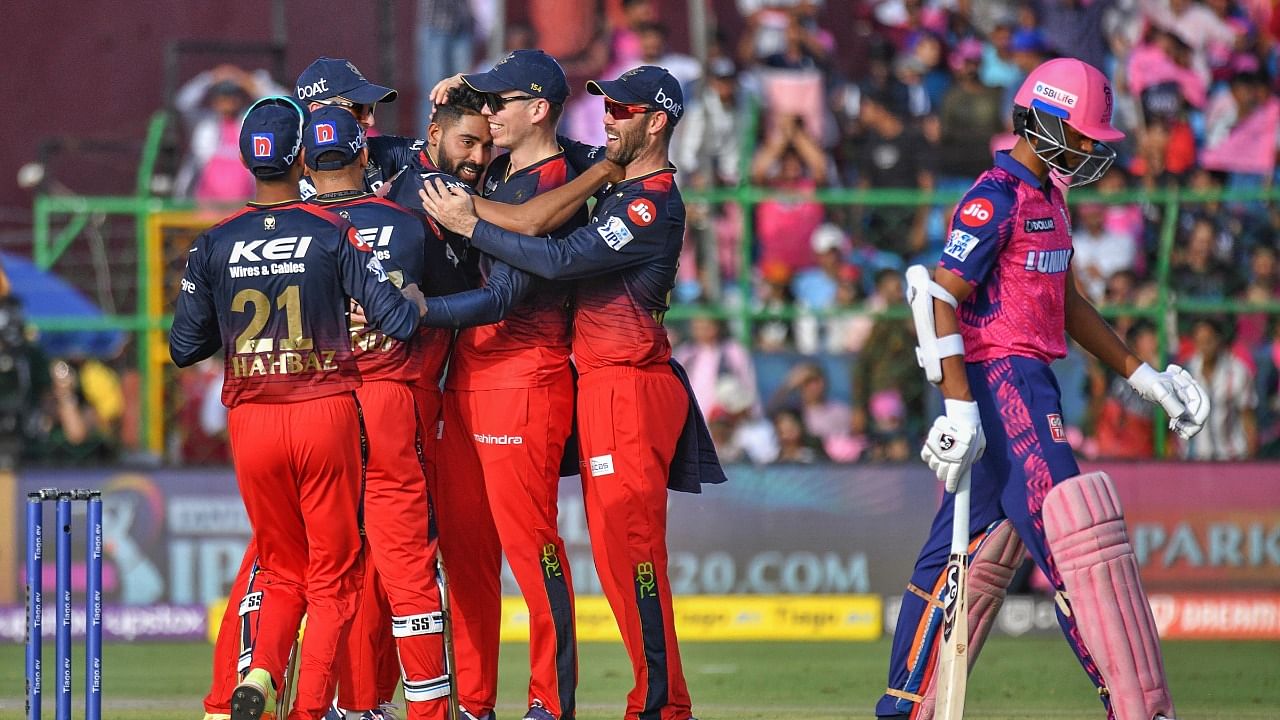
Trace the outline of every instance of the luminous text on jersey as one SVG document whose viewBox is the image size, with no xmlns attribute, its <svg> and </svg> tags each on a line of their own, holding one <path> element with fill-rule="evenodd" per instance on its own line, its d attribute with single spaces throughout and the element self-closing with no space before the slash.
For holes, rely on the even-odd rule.
<svg viewBox="0 0 1280 720">
<path fill-rule="evenodd" d="M 1044 274 L 1056 274 L 1066 272 L 1069 266 L 1072 253 L 1072 249 L 1060 249 L 1058 250 L 1028 251 L 1024 266 L 1025 270 L 1038 272 Z"/>
</svg>

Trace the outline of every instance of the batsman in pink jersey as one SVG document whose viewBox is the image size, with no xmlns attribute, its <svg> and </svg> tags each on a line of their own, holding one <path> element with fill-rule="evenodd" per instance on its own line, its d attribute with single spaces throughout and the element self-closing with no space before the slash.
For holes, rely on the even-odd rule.
<svg viewBox="0 0 1280 720">
<path fill-rule="evenodd" d="M 957 206 L 942 257 L 932 273 L 921 265 L 908 270 L 908 292 L 918 335 L 920 364 L 944 396 L 945 413 L 934 421 L 921 455 L 948 488 L 903 598 L 891 655 L 887 690 L 876 705 L 876 716 L 920 719 L 933 717 L 933 689 L 953 514 L 953 494 L 962 475 L 971 471 L 969 606 L 969 663 L 975 661 L 1025 547 L 1056 588 L 1059 623 L 1113 720 L 1152 720 L 1174 717 L 1158 640 L 1111 481 L 1103 472 L 1081 475 L 1066 436 L 1058 386 L 1049 364 L 1066 355 L 1066 334 L 1125 378 L 1145 398 L 1162 406 L 1173 430 L 1186 439 L 1200 430 L 1210 412 L 1206 394 L 1184 369 L 1172 365 L 1160 373 L 1138 359 L 1078 291 L 1071 271 L 1072 243 L 1069 215 L 1056 181 L 1072 188 L 1101 178 L 1116 156 L 1107 144 L 1124 138 L 1111 124 L 1113 93 L 1102 72 L 1077 59 L 1054 59 L 1033 70 L 1016 95 L 1013 119 L 1018 140 L 1013 150 L 997 154 L 993 168 L 982 174 Z"/>
</svg>

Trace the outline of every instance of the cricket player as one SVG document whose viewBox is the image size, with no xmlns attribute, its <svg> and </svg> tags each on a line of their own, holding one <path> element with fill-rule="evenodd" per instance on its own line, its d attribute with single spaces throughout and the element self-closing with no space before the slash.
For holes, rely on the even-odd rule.
<svg viewBox="0 0 1280 720">
<path fill-rule="evenodd" d="M 384 593 L 391 612 L 385 623 L 380 613 L 358 613 L 347 645 L 366 643 L 389 630 L 399 658 L 410 719 L 446 718 L 450 680 L 444 668 L 443 623 L 436 573 L 436 544 L 428 529 L 428 493 L 421 423 L 412 386 L 420 381 L 431 342 L 448 347 L 448 340 L 419 331 L 409 342 L 399 343 L 377 330 L 353 324 L 350 337 L 364 383 L 356 392 L 366 429 L 367 453 L 363 501 L 363 523 L 371 562 L 365 572 L 376 580 L 365 585 L 362 607 Z M 364 191 L 364 173 L 368 152 L 364 130 L 350 112 L 338 107 L 321 107 L 314 112 L 304 135 L 305 162 L 317 192 L 309 202 L 350 220 L 397 287 L 412 284 L 428 285 L 427 248 L 428 219 Z M 348 667 L 339 685 L 345 695 L 359 693 L 364 685 L 376 691 L 378 655 L 347 651 L 340 662 L 348 666 L 363 658 L 372 658 L 372 665 Z M 392 693 L 342 705 L 370 718 L 382 717 L 381 703 L 392 699 Z"/>
<path fill-rule="evenodd" d="M 189 253 L 170 336 L 170 352 L 175 364 L 185 367 L 223 349 L 227 357 L 223 402 L 230 406 L 229 425 L 237 478 L 255 536 L 260 596 L 245 599 L 258 606 L 256 643 L 247 675 L 231 694 L 230 715 L 234 720 L 254 720 L 271 708 L 304 612 L 312 619 L 301 650 L 298 698 L 291 720 L 313 720 L 324 715 L 333 693 L 335 655 L 347 622 L 354 611 L 361 568 L 358 517 L 361 465 L 359 406 L 352 392 L 362 383 L 347 335 L 345 312 L 349 297 L 363 304 L 371 324 L 394 339 L 407 340 L 416 332 L 424 305 L 416 285 L 406 285 L 402 295 L 389 282 L 379 261 L 345 219 L 298 202 L 305 111 L 290 98 L 267 98 L 250 107 L 239 140 L 243 160 L 256 179 L 256 201 L 198 237 Z"/>
<path fill-rule="evenodd" d="M 569 285 L 538 278 L 527 278 L 519 300 L 498 323 L 462 329 L 457 336 L 446 383 L 440 452 L 450 462 L 440 483 L 438 505 L 443 557 L 448 568 L 461 704 L 472 718 L 490 718 L 496 701 L 501 599 L 500 570 L 503 551 L 523 594 L 530 616 L 529 720 L 573 719 L 577 666 L 572 584 L 567 555 L 556 524 L 559 469 L 573 421 L 573 380 L 569 364 L 570 346 Z M 484 114 L 495 145 L 510 151 L 489 164 L 482 194 L 488 200 L 517 205 L 566 183 L 576 174 L 556 137 L 556 125 L 570 91 L 562 68 L 552 57 L 538 50 L 516 50 L 487 72 L 462 77 L 463 84 L 485 95 Z M 586 206 L 579 204 L 570 219 L 550 234 L 560 238 L 586 221 Z M 492 257 L 477 258 L 483 283 L 494 286 Z"/>
<path fill-rule="evenodd" d="M 626 178 L 602 194 L 589 224 L 561 238 L 532 237 L 506 231 L 475 216 L 469 197 L 440 184 L 428 183 L 423 192 L 424 209 L 449 229 L 471 238 L 472 246 L 509 264 L 550 280 L 576 280 L 573 352 L 579 374 L 577 412 L 583 482 L 592 547 L 603 588 L 616 617 L 632 663 L 636 685 L 627 697 L 626 719 L 689 720 L 690 704 L 672 618 L 671 590 L 667 576 L 666 495 L 677 447 L 689 418 L 690 394 L 669 363 L 670 346 L 661 321 L 674 280 L 684 232 L 684 208 L 668 158 L 670 136 L 684 109 L 679 84 L 665 69 L 644 65 L 615 80 L 588 83 L 588 92 L 604 96 L 607 158 L 623 166 Z"/>
<path fill-rule="evenodd" d="M 454 328 L 497 322 L 522 298 L 530 283 L 518 271 L 505 267 L 483 279 L 481 289 L 455 296 L 452 302 L 433 297 L 436 310 L 420 331 L 425 347 L 421 376 L 413 388 L 423 428 L 422 443 L 428 471 L 429 496 L 438 497 L 435 447 L 442 399 L 440 389 Z M 421 178 L 437 174 L 450 181 L 474 185 L 488 163 L 492 145 L 486 118 L 481 114 L 487 98 L 461 82 L 447 92 L 447 103 L 438 104 L 421 146 L 399 177 L 383 187 L 392 188 L 386 196 L 404 206 L 420 206 Z M 376 571 L 366 574 L 366 584 L 373 592 L 365 592 L 339 666 L 339 694 L 332 716 L 342 718 L 344 707 L 374 718 L 388 706 L 401 676 L 390 632 L 390 615 L 384 594 L 377 590 Z M 255 550 L 252 539 L 232 589 L 215 646 L 213 684 L 205 700 L 206 720 L 224 720 L 230 713 L 225 701 L 251 660 L 257 606 L 240 599 L 253 593 Z M 481 215 L 505 227 L 537 234 L 559 226 L 575 213 L 589 195 L 603 182 L 621 178 L 620 168 L 611 162 L 596 162 L 569 184 L 516 206 L 477 199 Z M 425 268 L 428 274 L 427 291 L 444 296 L 471 288 L 459 262 L 467 253 L 466 240 L 444 231 L 427 235 Z M 466 562 L 467 530 L 463 527 L 439 541 L 453 550 L 458 563 Z M 386 615 L 386 632 L 381 632 L 378 618 Z M 299 185 L 313 188 L 310 177 Z M 312 106 L 317 112 L 327 106 L 317 103 Z M 380 138 L 366 138 L 371 146 Z"/>
<path fill-rule="evenodd" d="M 1160 373 L 1138 359 L 1079 292 L 1071 269 L 1072 239 L 1065 199 L 1053 180 L 1072 187 L 1095 181 L 1108 170 L 1116 154 L 1107 144 L 1124 138 L 1111 124 L 1113 92 L 1100 71 L 1077 59 L 1055 59 L 1031 72 L 1015 96 L 1014 127 L 1019 137 L 1013 150 L 996 154 L 994 167 L 980 176 L 958 205 L 940 262 L 932 274 L 918 266 L 907 273 L 922 366 L 944 395 L 945 413 L 934 422 L 921 455 L 948 488 L 904 595 L 891 654 L 887 690 L 875 707 L 878 717 L 933 717 L 933 684 L 953 513 L 952 492 L 962 475 L 971 471 L 969 660 L 976 658 L 1025 547 L 1057 590 L 1058 618 L 1068 642 L 1095 686 L 1110 718 L 1132 720 L 1172 718 L 1173 712 L 1150 608 L 1141 585 L 1113 485 L 1104 473 L 1081 475 L 1066 436 L 1058 387 L 1049 363 L 1065 355 L 1067 334 L 1169 414 L 1171 428 L 1186 439 L 1201 430 L 1210 409 L 1204 391 L 1175 364 Z"/>
</svg>

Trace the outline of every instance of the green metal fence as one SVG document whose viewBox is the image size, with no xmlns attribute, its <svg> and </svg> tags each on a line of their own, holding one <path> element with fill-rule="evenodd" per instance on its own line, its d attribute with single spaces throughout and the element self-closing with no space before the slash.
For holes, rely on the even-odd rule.
<svg viewBox="0 0 1280 720">
<path fill-rule="evenodd" d="M 135 339 L 136 361 L 143 399 L 141 417 L 142 449 L 160 456 L 163 452 L 164 388 L 163 376 L 155 361 L 157 345 L 171 320 L 151 298 L 173 281 L 164 276 L 173 271 L 158 252 L 154 217 L 191 208 L 189 203 L 154 197 L 151 193 L 152 171 L 169 116 L 158 112 L 150 124 L 133 196 L 110 197 L 38 196 L 34 205 L 34 259 L 41 268 L 48 269 L 75 245 L 91 214 L 123 215 L 135 222 L 137 303 L 128 311 L 89 320 L 73 317 L 44 317 L 37 324 L 41 330 L 114 329 L 131 333 Z M 1108 317 L 1127 316 L 1149 318 L 1158 329 L 1160 354 L 1167 359 L 1171 345 L 1170 331 L 1181 313 L 1257 313 L 1280 314 L 1280 302 L 1246 303 L 1228 300 L 1210 302 L 1179 298 L 1170 281 L 1179 212 L 1184 204 L 1214 201 L 1272 203 L 1280 197 L 1280 191 L 1269 189 L 1242 192 L 1194 193 L 1171 189 L 1103 195 L 1081 190 L 1072 193 L 1071 203 L 1090 202 L 1117 205 L 1140 204 L 1161 209 L 1162 217 L 1154 276 L 1158 289 L 1157 301 L 1149 307 L 1103 307 L 1101 312 Z M 750 339 L 753 325 L 766 320 L 793 319 L 805 315 L 821 317 L 867 314 L 863 308 L 816 314 L 795 308 L 784 311 L 762 311 L 752 308 L 754 211 L 762 201 L 778 196 L 768 188 L 745 186 L 707 190 L 687 190 L 684 194 L 688 205 L 737 203 L 742 209 L 736 285 L 741 301 L 732 307 L 719 305 L 675 306 L 667 316 L 672 320 L 707 315 L 733 320 L 743 339 Z M 923 192 L 912 190 L 853 190 L 823 189 L 812 194 L 812 198 L 823 205 L 870 208 L 935 206 L 946 208 L 958 201 L 961 193 Z M 754 120 L 743 129 L 744 146 L 749 147 L 756 130 Z M 1157 432 L 1157 454 L 1164 455 L 1164 436 Z M 743 177 L 751 154 L 743 152 Z"/>
</svg>

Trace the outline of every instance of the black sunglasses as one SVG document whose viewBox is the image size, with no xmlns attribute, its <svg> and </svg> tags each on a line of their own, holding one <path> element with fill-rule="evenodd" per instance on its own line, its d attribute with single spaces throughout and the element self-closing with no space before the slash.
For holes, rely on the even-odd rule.
<svg viewBox="0 0 1280 720">
<path fill-rule="evenodd" d="M 350 112 L 358 119 L 363 119 L 367 117 L 372 117 L 375 113 L 377 103 L 366 104 L 356 103 L 340 97 L 335 97 L 321 102 L 324 104 L 337 106 L 345 108 Z"/>
<path fill-rule="evenodd" d="M 541 99 L 534 96 L 528 95 L 521 95 L 506 97 L 493 93 L 486 94 L 486 101 L 491 111 L 495 113 L 499 112 L 510 102 Z"/>
</svg>

